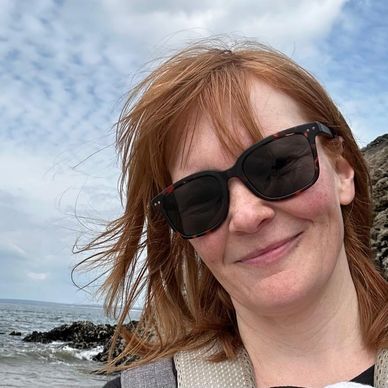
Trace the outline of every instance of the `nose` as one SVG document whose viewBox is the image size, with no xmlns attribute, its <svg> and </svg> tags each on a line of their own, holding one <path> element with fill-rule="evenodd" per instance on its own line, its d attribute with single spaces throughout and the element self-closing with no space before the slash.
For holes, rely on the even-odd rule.
<svg viewBox="0 0 388 388">
<path fill-rule="evenodd" d="M 230 200 L 228 217 L 229 225 L 229 231 L 235 233 L 256 233 L 263 225 L 274 217 L 275 213 L 274 209 L 271 203 L 259 198 L 255 195 L 237 178 L 232 178 L 229 182 L 229 190 Z"/>
</svg>

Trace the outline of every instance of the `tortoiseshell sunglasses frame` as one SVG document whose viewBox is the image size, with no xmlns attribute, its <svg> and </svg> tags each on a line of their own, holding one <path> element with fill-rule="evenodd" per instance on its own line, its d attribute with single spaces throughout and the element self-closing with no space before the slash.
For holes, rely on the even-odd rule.
<svg viewBox="0 0 388 388">
<path fill-rule="evenodd" d="M 229 199 L 228 180 L 233 177 L 238 177 L 249 190 L 258 197 L 268 201 L 276 201 L 286 199 L 297 195 L 312 186 L 317 180 L 319 176 L 319 163 L 315 139 L 317 135 L 321 134 L 329 138 L 335 138 L 335 133 L 325 125 L 319 122 L 312 122 L 293 127 L 264 138 L 247 149 L 238 157 L 235 164 L 230 168 L 224 171 L 202 171 L 183 178 L 167 187 L 152 199 L 151 205 L 160 209 L 167 222 L 174 231 L 180 234 L 183 238 L 188 239 L 199 237 L 204 235 L 218 228 L 225 220 L 227 216 L 229 208 Z M 312 152 L 314 163 L 314 176 L 312 180 L 302 188 L 283 196 L 275 197 L 268 197 L 259 192 L 244 175 L 243 167 L 245 159 L 256 149 L 278 139 L 300 134 L 304 135 L 308 140 Z M 206 176 L 210 176 L 216 178 L 220 183 L 220 188 L 222 191 L 223 205 L 221 214 L 216 222 L 212 225 L 199 233 L 193 234 L 186 234 L 178 230 L 170 218 L 164 207 L 164 203 L 165 199 L 181 186 L 195 179 Z"/>
</svg>

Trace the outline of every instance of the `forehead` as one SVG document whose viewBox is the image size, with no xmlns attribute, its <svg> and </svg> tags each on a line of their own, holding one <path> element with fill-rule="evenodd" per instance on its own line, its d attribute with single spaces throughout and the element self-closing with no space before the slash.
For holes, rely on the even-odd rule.
<svg viewBox="0 0 388 388">
<path fill-rule="evenodd" d="M 307 122 L 308 119 L 296 101 L 281 91 L 258 79 L 249 81 L 249 95 L 250 111 L 253 116 L 250 121 L 255 123 L 256 127 L 254 131 L 250 128 L 246 128 L 243 123 L 244 119 L 233 114 L 233 108 L 223 105 L 223 121 L 221 130 L 214 121 L 211 112 L 199 113 L 190 118 L 186 125 L 185 131 L 171 159 L 170 168 L 170 173 L 174 181 L 192 173 L 207 169 L 224 169 L 230 167 L 240 153 L 261 138 L 266 137 L 285 129 Z M 228 147 L 230 142 L 235 142 L 237 146 Z"/>
<path fill-rule="evenodd" d="M 250 85 L 250 100 L 254 114 L 259 122 L 261 132 L 264 137 L 271 135 L 284 129 L 290 128 L 295 125 L 301 124 L 300 120 L 306 120 L 307 118 L 300 106 L 294 99 L 285 93 L 264 82 L 259 80 L 255 80 Z"/>
</svg>

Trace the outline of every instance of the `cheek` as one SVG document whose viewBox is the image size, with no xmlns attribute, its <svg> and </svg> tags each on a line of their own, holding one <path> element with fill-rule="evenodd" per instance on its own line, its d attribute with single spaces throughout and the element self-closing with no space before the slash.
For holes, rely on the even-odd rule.
<svg viewBox="0 0 388 388">
<path fill-rule="evenodd" d="M 295 198 L 291 198 L 289 202 L 291 208 L 293 209 L 294 213 L 300 212 L 301 217 L 305 216 L 306 218 L 315 219 L 323 218 L 341 215 L 341 209 L 337 186 L 336 176 L 330 165 L 324 163 L 321 169 L 319 178 L 315 184 Z"/>
<path fill-rule="evenodd" d="M 289 208 L 289 213 L 295 217 L 308 222 L 310 226 L 309 231 L 311 249 L 321 249 L 328 252 L 332 249 L 337 250 L 342 243 L 344 234 L 341 207 L 338 193 L 336 188 L 337 184 L 335 175 L 331 174 L 324 170 L 315 185 L 310 188 L 294 199 L 294 202 L 290 201 Z"/>
<path fill-rule="evenodd" d="M 300 216 L 300 218 L 304 218 L 312 220 L 318 219 L 326 215 L 329 210 L 333 205 L 333 196 L 326 190 L 321 187 L 316 186 L 303 193 L 294 200 L 292 204 L 292 211 L 296 216 Z"/>
<path fill-rule="evenodd" d="M 190 240 L 190 242 L 197 253 L 204 263 L 211 269 L 222 263 L 222 259 L 224 255 L 225 249 L 225 245 L 227 234 L 222 226 L 214 231 L 204 236 Z"/>
</svg>

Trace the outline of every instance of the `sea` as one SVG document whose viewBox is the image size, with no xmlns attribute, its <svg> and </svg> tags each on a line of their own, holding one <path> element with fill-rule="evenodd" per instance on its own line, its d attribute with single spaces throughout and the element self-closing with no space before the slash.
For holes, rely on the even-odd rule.
<svg viewBox="0 0 388 388">
<path fill-rule="evenodd" d="M 115 376 L 107 376 L 95 373 L 101 367 L 101 363 L 92 361 L 92 357 L 101 351 L 102 347 L 86 350 L 75 349 L 62 342 L 55 342 L 47 344 L 23 342 L 22 339 L 33 331 L 47 331 L 63 324 L 69 324 L 75 321 L 90 321 L 96 324 L 105 323 L 114 323 L 104 316 L 102 306 L 92 305 L 86 305 L 64 304 L 36 301 L 0 299 L 0 387 L 59 387 L 100 387 Z M 140 314 L 140 310 L 133 310 L 131 314 L 131 319 L 137 319 Z M 14 331 L 21 332 L 21 336 L 13 336 L 9 334 Z"/>
</svg>

